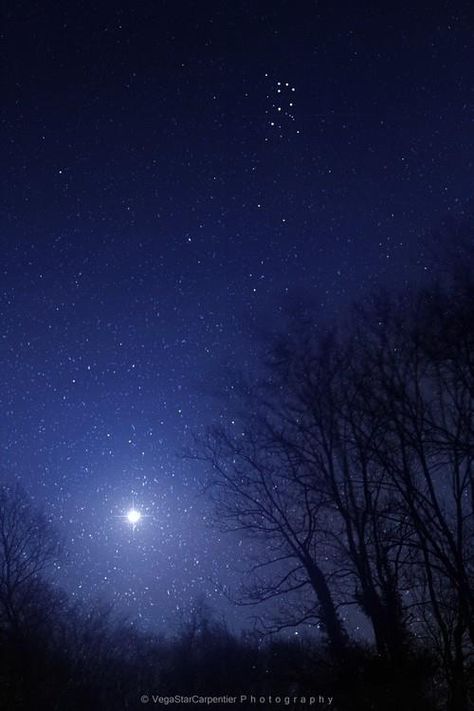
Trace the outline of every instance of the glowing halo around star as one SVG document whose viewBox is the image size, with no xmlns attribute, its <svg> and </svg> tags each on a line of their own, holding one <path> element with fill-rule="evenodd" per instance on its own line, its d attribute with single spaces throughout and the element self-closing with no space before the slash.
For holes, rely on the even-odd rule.
<svg viewBox="0 0 474 711">
<path fill-rule="evenodd" d="M 142 517 L 141 513 L 137 509 L 133 508 L 129 510 L 128 510 L 126 514 L 127 521 L 133 526 L 134 526 L 139 522 Z"/>
</svg>

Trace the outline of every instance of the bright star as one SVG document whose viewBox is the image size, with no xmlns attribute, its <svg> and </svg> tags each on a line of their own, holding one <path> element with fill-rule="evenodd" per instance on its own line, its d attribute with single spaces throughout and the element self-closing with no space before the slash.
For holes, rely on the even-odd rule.
<svg viewBox="0 0 474 711">
<path fill-rule="evenodd" d="M 133 525 L 137 524 L 138 522 L 141 518 L 141 513 L 135 509 L 130 509 L 126 514 L 128 522 Z"/>
</svg>

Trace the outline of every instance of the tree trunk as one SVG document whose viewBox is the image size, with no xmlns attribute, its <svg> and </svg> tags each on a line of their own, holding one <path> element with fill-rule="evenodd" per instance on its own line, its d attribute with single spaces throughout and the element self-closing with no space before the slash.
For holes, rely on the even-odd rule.
<svg viewBox="0 0 474 711">
<path fill-rule="evenodd" d="M 314 561 L 307 557 L 304 562 L 313 589 L 316 594 L 320 607 L 320 611 L 321 623 L 327 636 L 331 653 L 338 659 L 345 655 L 348 644 L 348 638 L 338 614 L 329 588 L 324 574 Z"/>
</svg>

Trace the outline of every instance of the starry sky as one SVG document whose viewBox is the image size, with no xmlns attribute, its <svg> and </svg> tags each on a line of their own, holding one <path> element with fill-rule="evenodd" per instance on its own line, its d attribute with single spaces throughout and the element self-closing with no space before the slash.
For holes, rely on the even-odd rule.
<svg viewBox="0 0 474 711">
<path fill-rule="evenodd" d="M 246 623 L 242 612 L 229 608 L 216 582 L 236 582 L 246 545 L 207 529 L 207 504 L 199 493 L 204 472 L 180 456 L 193 431 L 231 416 L 215 394 L 223 368 L 236 367 L 252 372 L 258 355 L 255 334 L 262 322 L 276 326 L 287 307 L 305 293 L 314 302 L 315 318 L 332 321 L 344 313 L 350 303 L 382 285 L 396 291 L 427 278 L 438 268 L 428 237 L 450 216 L 462 216 L 471 204 L 474 149 L 474 14 L 469 2 L 392 3 L 273 0 L 98 2 L 19 0 L 8 5 L 2 22 L 0 377 L 0 471 L 3 479 L 18 478 L 64 536 L 67 557 L 56 576 L 77 599 L 106 598 L 144 625 L 167 630 L 179 622 L 187 604 L 202 594 L 237 627 Z M 123 517 L 132 504 L 144 514 L 134 528 Z"/>
</svg>

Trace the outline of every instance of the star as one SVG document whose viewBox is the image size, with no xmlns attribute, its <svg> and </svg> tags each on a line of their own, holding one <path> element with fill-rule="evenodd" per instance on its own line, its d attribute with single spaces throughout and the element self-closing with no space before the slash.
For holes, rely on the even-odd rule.
<svg viewBox="0 0 474 711">
<path fill-rule="evenodd" d="M 130 524 L 135 525 L 140 521 L 141 517 L 141 513 L 137 510 L 133 508 L 128 511 L 126 515 L 127 519 Z"/>
</svg>

